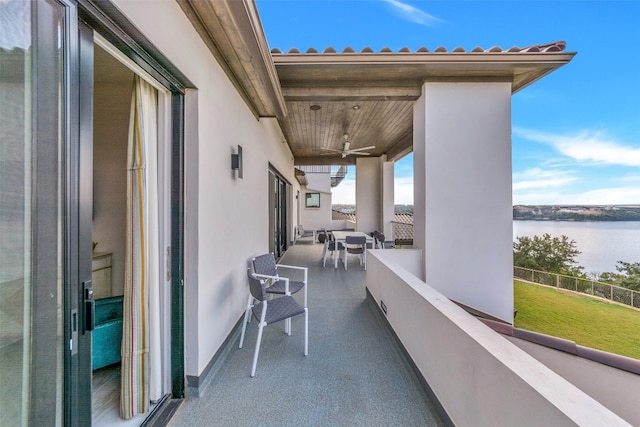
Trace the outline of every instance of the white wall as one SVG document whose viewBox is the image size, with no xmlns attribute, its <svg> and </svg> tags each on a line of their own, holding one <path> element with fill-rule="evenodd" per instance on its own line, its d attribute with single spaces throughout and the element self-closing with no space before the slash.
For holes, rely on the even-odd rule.
<svg viewBox="0 0 640 427">
<path fill-rule="evenodd" d="M 331 192 L 331 173 L 306 173 L 307 183 L 307 190 L 311 192 L 318 191 L 327 193 Z"/>
<path fill-rule="evenodd" d="M 98 243 L 95 251 L 112 253 L 111 287 L 113 291 L 112 295 L 122 295 L 124 290 L 124 273 L 126 242 L 127 163 L 127 152 L 130 108 L 133 83 L 133 71 L 128 81 L 114 84 L 96 84 L 94 94 L 94 192 L 93 241 Z"/>
<path fill-rule="evenodd" d="M 426 282 L 448 297 L 511 323 L 513 318 L 512 251 L 511 148 L 511 84 L 507 83 L 426 83 L 414 111 L 414 182 L 415 202 L 414 245 L 424 250 Z"/>
<path fill-rule="evenodd" d="M 589 396 L 479 321 L 405 269 L 403 264 L 416 271 L 420 253 L 416 251 L 384 250 L 373 250 L 368 253 L 367 272 L 367 287 L 377 303 L 384 302 L 387 308 L 386 318 L 455 425 L 466 426 L 572 426 L 577 425 L 602 426 L 627 425 L 623 420 Z M 406 252 L 405 256 L 414 260 L 398 263 L 398 252 Z"/>
<path fill-rule="evenodd" d="M 382 166 L 382 179 L 381 192 L 382 216 L 381 220 L 382 224 L 380 230 L 385 236 L 386 240 L 394 240 L 392 222 L 395 218 L 394 181 L 394 162 L 389 162 L 383 161 Z"/>
<path fill-rule="evenodd" d="M 300 197 L 300 207 L 301 217 L 300 224 L 307 230 L 324 228 L 331 229 L 331 206 L 332 196 L 330 192 L 320 192 L 320 208 L 305 208 L 305 194 L 318 192 L 319 191 L 308 187 L 302 187 Z"/>
<path fill-rule="evenodd" d="M 356 219 L 357 231 L 369 233 L 375 230 L 380 230 L 382 221 L 381 214 L 382 186 L 382 171 L 381 160 L 379 157 L 369 158 L 359 157 L 356 161 Z"/>
<path fill-rule="evenodd" d="M 270 162 L 293 185 L 292 192 L 296 191 L 292 156 L 286 144 L 282 144 L 282 134 L 275 119 L 256 119 L 248 108 L 193 28 L 176 2 L 172 0 L 161 0 L 153 2 L 153 13 L 149 13 L 149 3 L 125 0 L 114 0 L 116 5 L 197 88 L 197 133 L 190 130 L 191 137 L 185 143 L 198 146 L 185 149 L 197 152 L 198 194 L 187 194 L 187 198 L 197 197 L 197 251 L 186 250 L 188 254 L 196 254 L 197 258 L 188 257 L 185 261 L 187 271 L 197 272 L 197 278 L 187 277 L 185 284 L 185 339 L 187 355 L 186 375 L 200 375 L 242 314 L 248 293 L 246 270 L 251 257 L 268 251 L 268 168 Z M 244 179 L 236 179 L 230 167 L 230 158 L 239 143 L 243 148 Z M 195 239 L 187 238 L 186 245 L 193 244 Z M 291 217 L 296 220 L 292 202 Z M 186 123 L 196 123 L 187 116 Z M 195 205 L 187 199 L 187 206 Z M 186 163 L 187 171 L 193 165 Z M 195 228 L 187 224 L 188 231 Z M 195 218 L 187 212 L 187 218 Z"/>
<path fill-rule="evenodd" d="M 329 230 L 332 229 L 331 209 L 332 205 L 331 182 L 331 175 L 328 173 L 307 173 L 306 175 L 308 184 L 301 188 L 299 204 L 300 204 L 300 224 L 306 229 L 317 229 L 324 228 Z M 320 208 L 305 208 L 306 193 L 315 193 L 320 191 Z"/>
</svg>

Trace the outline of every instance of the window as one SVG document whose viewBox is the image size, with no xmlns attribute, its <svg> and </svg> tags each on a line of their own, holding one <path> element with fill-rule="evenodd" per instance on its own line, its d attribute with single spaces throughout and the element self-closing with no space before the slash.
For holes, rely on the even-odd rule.
<svg viewBox="0 0 640 427">
<path fill-rule="evenodd" d="M 320 193 L 306 193 L 305 196 L 305 207 L 308 208 L 319 208 L 320 206 Z"/>
</svg>

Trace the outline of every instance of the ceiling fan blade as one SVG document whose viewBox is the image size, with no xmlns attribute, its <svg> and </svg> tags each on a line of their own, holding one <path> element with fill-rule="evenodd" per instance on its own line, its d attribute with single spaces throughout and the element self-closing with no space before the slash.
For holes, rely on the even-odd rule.
<svg viewBox="0 0 640 427">
<path fill-rule="evenodd" d="M 349 153 L 350 154 L 363 156 L 367 156 L 371 155 L 371 153 L 365 152 L 359 152 L 351 150 Z"/>
<path fill-rule="evenodd" d="M 322 150 L 334 152 L 338 152 L 341 153 L 345 150 L 341 150 L 329 148 L 322 148 Z"/>
<path fill-rule="evenodd" d="M 359 148 L 348 150 L 346 151 L 354 152 L 358 152 L 368 150 L 377 148 L 374 146 L 369 146 L 367 147 Z"/>
</svg>

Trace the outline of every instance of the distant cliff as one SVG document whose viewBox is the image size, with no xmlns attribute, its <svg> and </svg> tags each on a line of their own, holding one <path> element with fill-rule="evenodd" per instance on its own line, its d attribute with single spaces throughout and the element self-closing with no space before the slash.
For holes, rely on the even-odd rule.
<svg viewBox="0 0 640 427">
<path fill-rule="evenodd" d="M 564 221 L 640 221 L 640 205 L 515 205 L 513 208 L 513 220 Z M 413 205 L 395 205 L 395 214 L 413 214 Z M 347 213 L 355 213 L 355 205 L 333 205 L 333 209 L 339 211 Z"/>
<path fill-rule="evenodd" d="M 562 221 L 640 221 L 640 205 L 586 205 L 582 206 L 578 205 L 515 205 L 513 208 L 513 220 L 520 220 Z"/>
</svg>

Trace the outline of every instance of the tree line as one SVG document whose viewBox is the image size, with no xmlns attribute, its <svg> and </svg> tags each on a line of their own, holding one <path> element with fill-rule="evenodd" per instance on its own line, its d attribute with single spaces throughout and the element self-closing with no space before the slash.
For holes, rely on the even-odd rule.
<svg viewBox="0 0 640 427">
<path fill-rule="evenodd" d="M 572 276 L 582 277 L 634 290 L 640 291 L 640 262 L 617 261 L 616 272 L 595 273 L 589 278 L 584 272 L 584 267 L 578 264 L 576 257 L 581 253 L 578 249 L 575 241 L 564 235 L 557 237 L 553 237 L 546 232 L 543 236 L 519 236 L 513 244 L 514 266 Z"/>
</svg>

